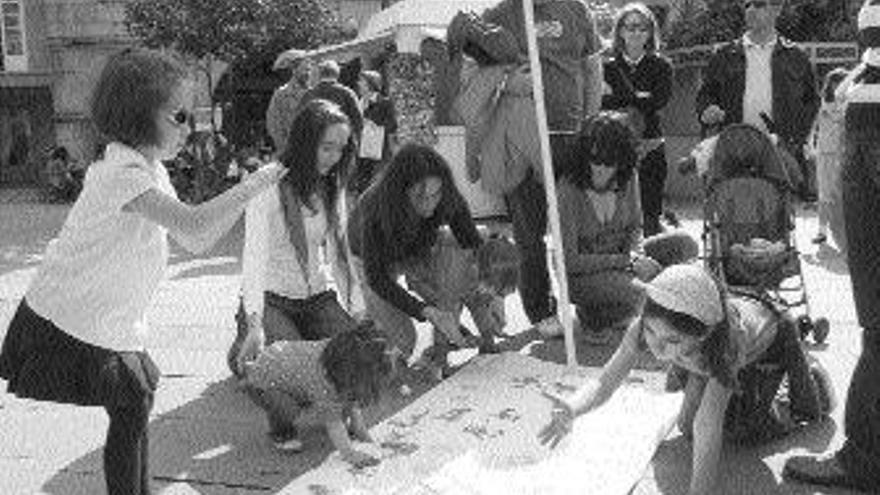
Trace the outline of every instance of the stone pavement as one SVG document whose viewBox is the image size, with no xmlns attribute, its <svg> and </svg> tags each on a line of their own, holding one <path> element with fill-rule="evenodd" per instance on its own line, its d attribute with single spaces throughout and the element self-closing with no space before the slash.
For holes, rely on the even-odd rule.
<svg viewBox="0 0 880 495">
<path fill-rule="evenodd" d="M 283 488 L 301 474 L 322 462 L 332 449 L 320 430 L 306 432 L 307 453 L 287 455 L 274 451 L 264 435 L 265 425 L 260 412 L 238 392 L 225 367 L 225 352 L 233 336 L 233 319 L 239 287 L 241 229 L 239 225 L 215 250 L 198 259 L 174 250 L 169 279 L 162 284 L 149 315 L 153 328 L 148 347 L 163 373 L 150 426 L 151 472 L 157 494 L 233 494 L 288 493 Z M 802 265 L 811 298 L 811 314 L 828 316 L 833 329 L 826 345 L 811 348 L 831 372 L 840 402 L 833 415 L 834 421 L 804 430 L 778 443 L 755 449 L 725 448 L 720 495 L 844 493 L 781 483 L 780 472 L 785 459 L 793 454 L 822 451 L 840 445 L 844 393 L 859 350 L 859 338 L 845 265 L 830 246 L 819 249 L 808 242 L 815 230 L 815 212 L 801 210 L 798 214 L 797 244 L 802 252 Z M 0 493 L 13 495 L 37 493 L 64 494 L 102 494 L 101 452 L 107 421 L 103 410 L 34 402 L 0 393 Z M 48 240 L 56 233 L 67 211 L 66 206 L 15 202 L 0 204 L 0 337 L 38 262 Z M 632 493 L 639 495 L 685 494 L 689 472 L 689 446 L 675 430 L 661 446 Z M 561 362 L 565 359 L 561 341 L 541 342 L 529 327 L 515 295 L 507 300 L 510 339 L 504 345 L 539 358 Z M 578 342 L 578 363 L 598 369 L 614 347 L 597 348 Z M 406 405 L 404 399 L 388 399 L 368 414 L 374 423 Z M 701 230 L 697 206 L 679 208 L 685 228 L 698 236 Z M 640 374 L 651 384 L 661 383 L 656 364 L 645 358 Z"/>
</svg>

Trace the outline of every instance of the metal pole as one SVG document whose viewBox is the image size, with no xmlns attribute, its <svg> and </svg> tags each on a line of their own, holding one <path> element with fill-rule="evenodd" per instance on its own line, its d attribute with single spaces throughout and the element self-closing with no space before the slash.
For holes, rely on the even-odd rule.
<svg viewBox="0 0 880 495">
<path fill-rule="evenodd" d="M 535 105 L 544 180 L 544 186 L 547 202 L 549 224 L 551 229 L 551 238 L 559 291 L 558 302 L 558 311 L 564 331 L 567 365 L 571 367 L 577 366 L 573 334 L 572 318 L 569 309 L 569 295 L 565 261 L 562 245 L 560 220 L 549 138 L 549 130 L 547 124 L 542 75 L 534 19 L 533 0 L 522 0 L 524 12 L 525 28 L 528 44 L 530 68 L 533 84 L 533 97 Z"/>
</svg>

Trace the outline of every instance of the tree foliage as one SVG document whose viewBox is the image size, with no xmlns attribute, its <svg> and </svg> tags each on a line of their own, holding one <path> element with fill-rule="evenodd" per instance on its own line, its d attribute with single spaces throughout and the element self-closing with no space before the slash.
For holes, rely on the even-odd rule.
<svg viewBox="0 0 880 495">
<path fill-rule="evenodd" d="M 231 63 L 269 52 L 277 53 L 286 48 L 314 48 L 325 43 L 337 41 L 346 36 L 335 13 L 321 0 L 133 0 L 125 5 L 125 22 L 129 32 L 151 48 L 172 48 L 185 55 L 198 59 L 208 56 Z"/>
<path fill-rule="evenodd" d="M 855 41 L 856 34 L 855 19 L 862 0 L 790 0 L 778 21 L 778 29 L 782 35 L 794 41 L 803 42 L 832 41 Z M 728 41 L 741 35 L 745 27 L 741 3 L 728 0 L 684 0 L 678 6 L 679 11 L 676 20 L 666 27 L 665 40 L 669 48 L 677 48 Z"/>
</svg>

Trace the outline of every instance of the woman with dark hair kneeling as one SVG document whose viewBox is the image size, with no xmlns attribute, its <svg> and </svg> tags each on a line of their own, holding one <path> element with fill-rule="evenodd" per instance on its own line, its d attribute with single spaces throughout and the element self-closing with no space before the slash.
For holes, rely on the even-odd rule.
<svg viewBox="0 0 880 495">
<path fill-rule="evenodd" d="M 689 235 L 681 231 L 673 231 L 642 239 L 643 218 L 640 206 L 638 180 L 634 172 L 638 158 L 636 140 L 623 114 L 605 111 L 587 122 L 576 141 L 573 158 L 560 172 L 558 191 L 562 236 L 571 301 L 576 305 L 578 318 L 589 342 L 602 345 L 611 339 L 610 328 L 626 324 L 628 320 L 637 315 L 644 299 L 643 293 L 635 284 L 635 279 L 648 280 L 664 266 L 696 258 L 699 246 Z"/>
<path fill-rule="evenodd" d="M 469 344 L 459 327 L 459 317 L 462 305 L 467 306 L 486 345 L 502 330 L 504 320 L 494 317 L 493 306 L 503 288 L 491 286 L 491 276 L 478 269 L 477 252 L 484 244 L 471 216 L 467 203 L 455 186 L 450 168 L 444 159 L 430 147 L 411 144 L 401 148 L 380 176 L 364 193 L 350 215 L 347 231 L 355 273 L 363 292 L 367 313 L 408 359 L 412 356 L 416 342 L 416 332 L 413 320 L 430 322 L 435 328 L 436 351 L 426 364 L 437 374 L 446 366 L 447 340 L 460 347 Z M 396 279 L 405 275 L 409 290 L 404 289 Z"/>
</svg>

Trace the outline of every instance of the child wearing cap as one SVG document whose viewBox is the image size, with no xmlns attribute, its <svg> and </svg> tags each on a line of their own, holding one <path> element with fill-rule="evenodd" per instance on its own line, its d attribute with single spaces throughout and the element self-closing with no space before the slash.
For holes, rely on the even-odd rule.
<svg viewBox="0 0 880 495">
<path fill-rule="evenodd" d="M 798 338 L 796 326 L 780 312 L 758 298 L 743 294 L 728 294 L 722 291 L 708 272 L 698 265 L 681 264 L 668 267 L 650 282 L 643 284 L 647 299 L 642 316 L 629 327 L 619 348 L 605 366 L 597 381 L 586 384 L 567 398 L 545 392 L 554 404 L 552 418 L 539 434 L 540 441 L 553 447 L 570 431 L 575 418 L 600 406 L 615 392 L 636 363 L 640 351 L 647 349 L 659 359 L 686 369 L 689 374 L 678 422 L 681 432 L 693 441 L 693 467 L 689 493 L 713 493 L 724 434 L 746 441 L 760 440 L 756 432 L 768 432 L 773 439 L 787 431 L 771 413 L 774 399 L 784 374 L 788 379 L 788 395 L 792 420 L 798 422 L 816 421 L 824 417 L 834 405 L 829 381 L 823 369 L 810 364 Z"/>
</svg>

